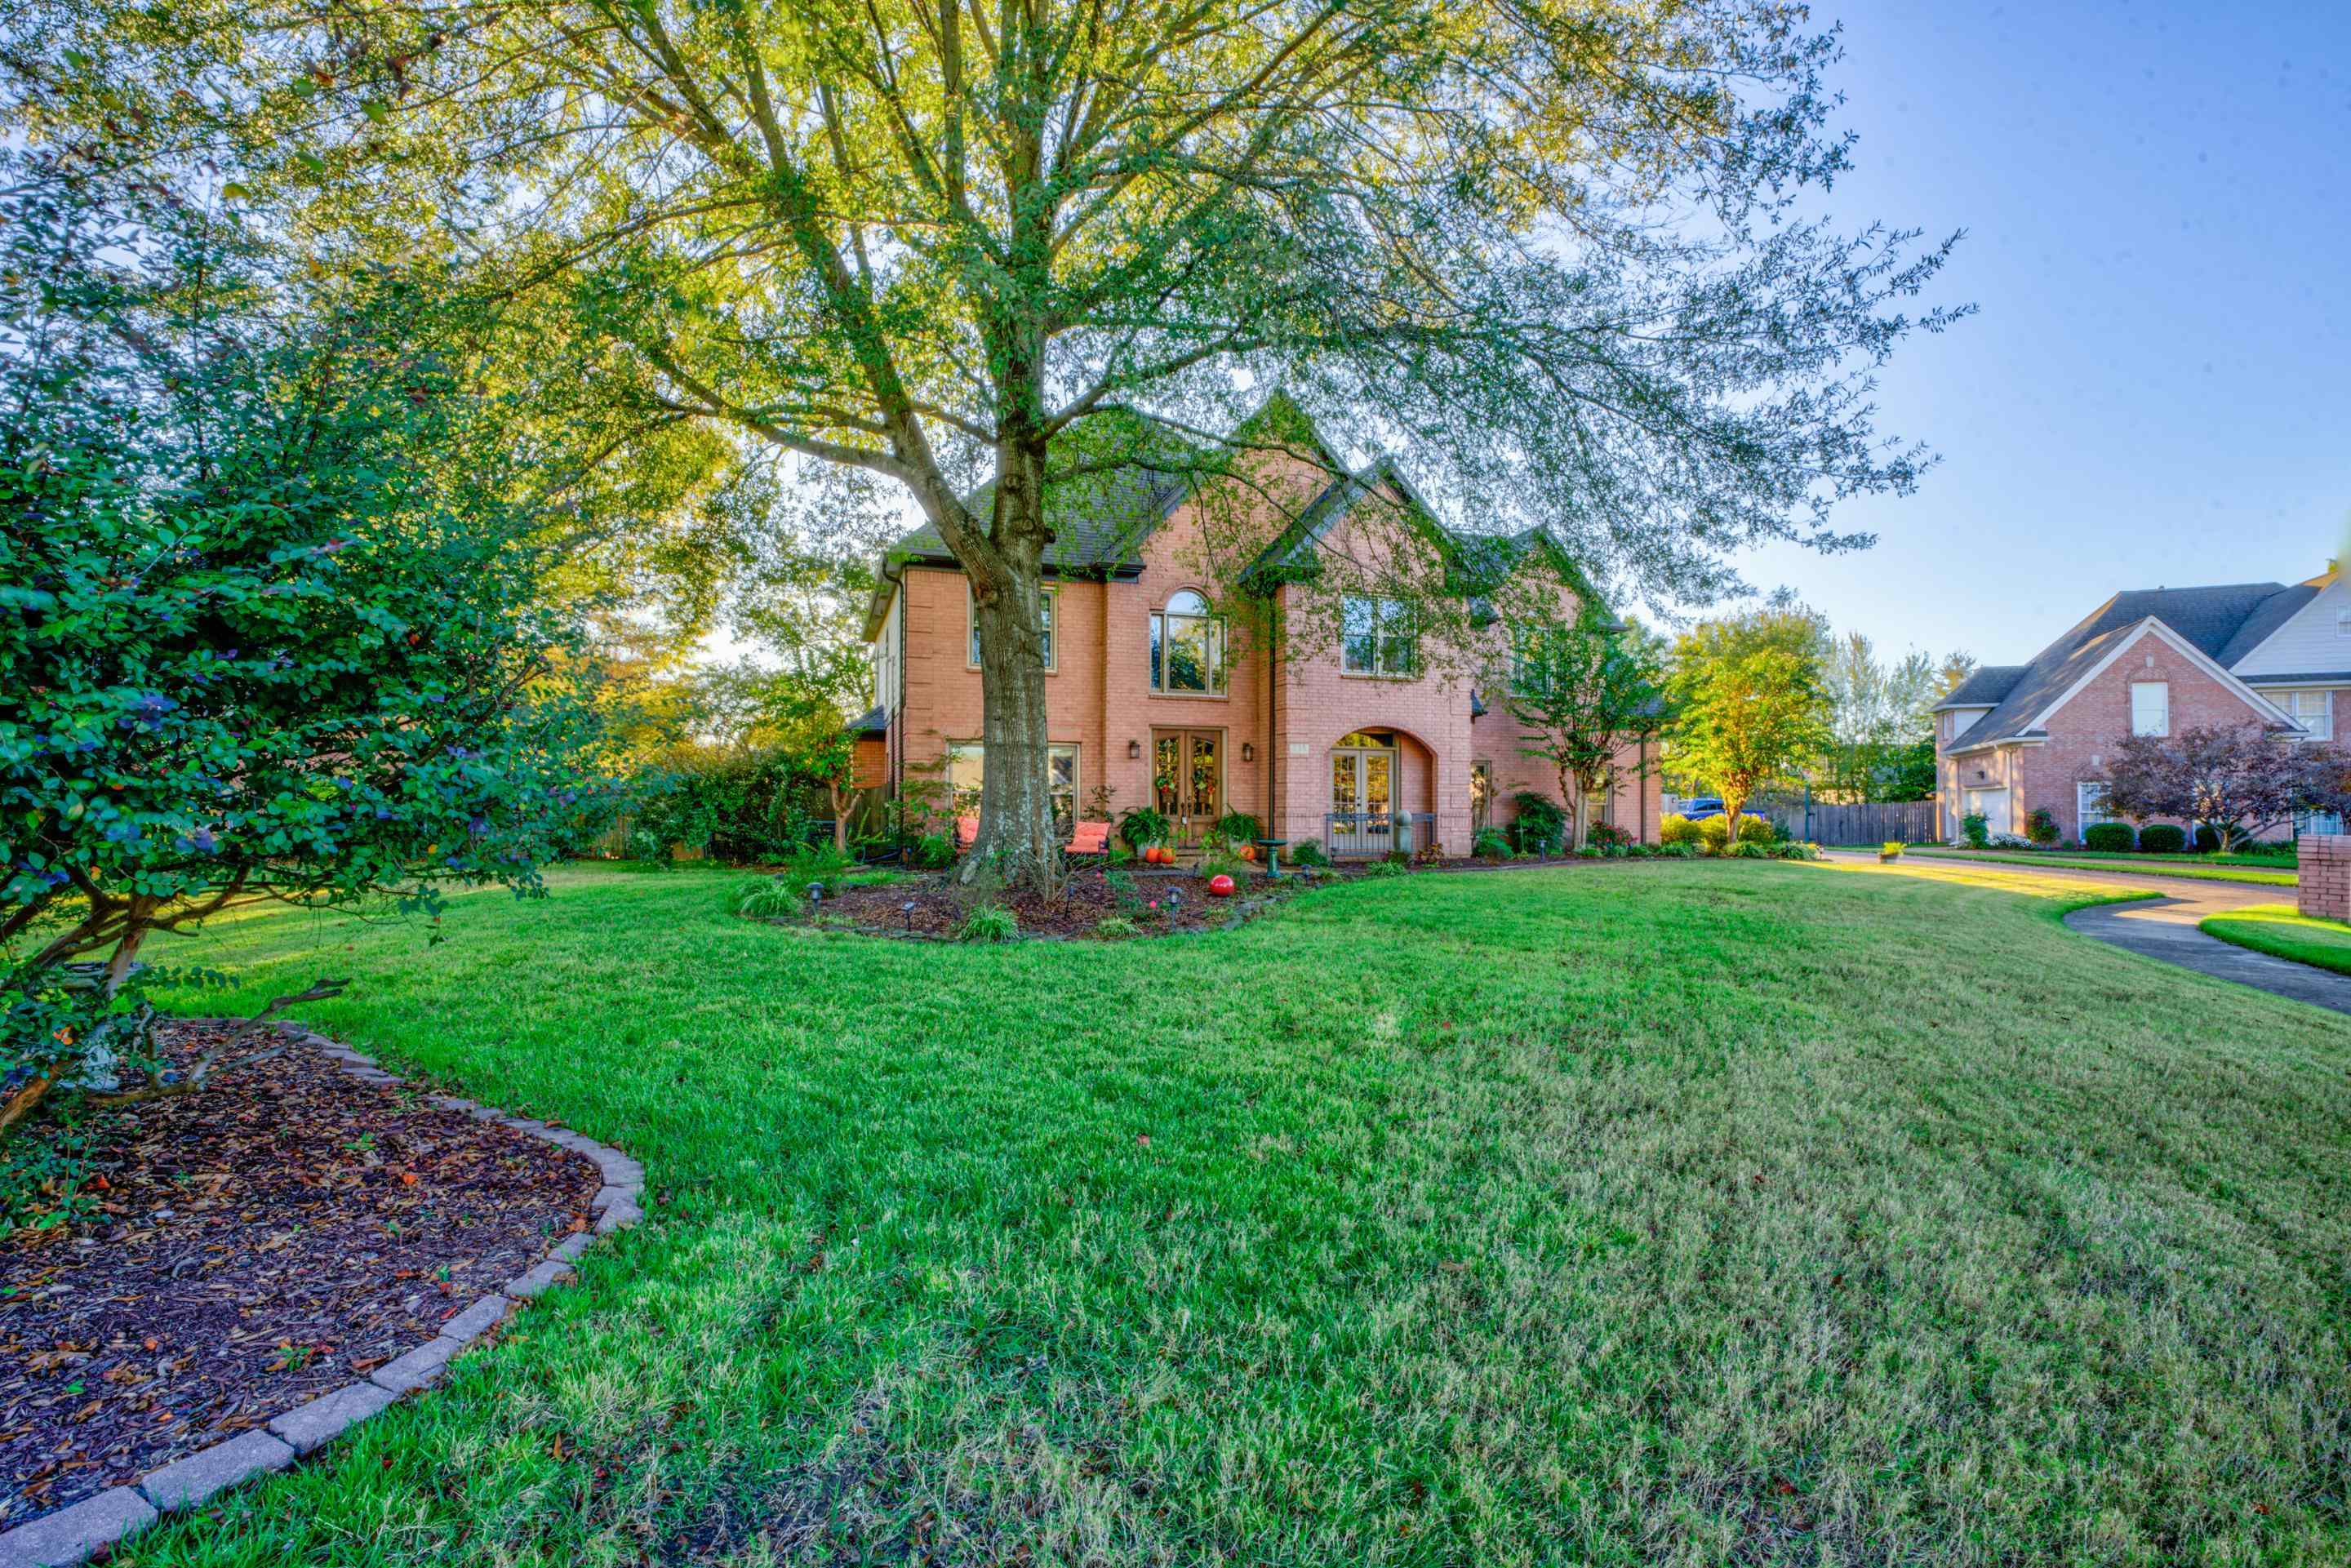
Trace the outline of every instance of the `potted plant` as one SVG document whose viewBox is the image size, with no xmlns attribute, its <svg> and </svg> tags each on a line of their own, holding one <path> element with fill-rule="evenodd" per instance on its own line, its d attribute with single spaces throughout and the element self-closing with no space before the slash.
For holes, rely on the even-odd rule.
<svg viewBox="0 0 2351 1568">
<path fill-rule="evenodd" d="M 1904 846 L 1899 841 L 1887 841 L 1883 844 L 1877 858 L 1881 863 L 1895 862 L 1900 858 Z"/>
</svg>

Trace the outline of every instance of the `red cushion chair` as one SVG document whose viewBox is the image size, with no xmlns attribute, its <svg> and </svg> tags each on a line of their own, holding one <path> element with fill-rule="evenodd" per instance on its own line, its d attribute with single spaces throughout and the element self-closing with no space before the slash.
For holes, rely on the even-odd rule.
<svg viewBox="0 0 2351 1568">
<path fill-rule="evenodd" d="M 969 850 L 976 842 L 978 833 L 979 819 L 975 815 L 958 816 L 956 820 L 956 839 L 958 851 Z"/>
<path fill-rule="evenodd" d="M 1071 856 L 1102 856 L 1108 852 L 1110 823 L 1099 821 L 1079 821 L 1074 826 L 1072 838 L 1066 849 Z"/>
</svg>

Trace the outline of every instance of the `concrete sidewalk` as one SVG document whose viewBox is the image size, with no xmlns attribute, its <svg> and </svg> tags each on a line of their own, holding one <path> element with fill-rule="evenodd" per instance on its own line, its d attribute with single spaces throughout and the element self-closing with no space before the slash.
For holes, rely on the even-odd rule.
<svg viewBox="0 0 2351 1568">
<path fill-rule="evenodd" d="M 2147 896 L 2139 903 L 2086 907 L 2064 916 L 2070 929 L 2134 953 L 2351 1016 L 2351 977 L 2239 947 L 2202 933 L 2199 923 L 2213 915 L 2254 904 L 2293 904 L 2294 888 L 1990 862 L 1905 857 L 1886 869 L 1916 875 L 1964 875 L 1988 870 L 2055 881 L 2095 883 Z M 1874 852 L 1826 851 L 1838 861 L 1875 861 Z"/>
</svg>

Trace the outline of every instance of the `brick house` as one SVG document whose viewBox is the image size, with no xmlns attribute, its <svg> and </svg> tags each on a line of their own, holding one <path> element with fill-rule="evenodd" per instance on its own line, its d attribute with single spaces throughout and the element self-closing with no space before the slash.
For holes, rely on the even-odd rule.
<svg viewBox="0 0 2351 1568">
<path fill-rule="evenodd" d="M 1407 508 L 1438 532 L 1429 549 L 1464 546 L 1503 559 L 1556 548 L 1547 535 L 1470 541 L 1443 531 L 1393 465 L 1352 472 L 1305 426 L 1307 451 L 1274 451 L 1237 500 L 1231 481 L 1134 470 L 1102 488 L 1100 506 L 1060 514 L 1045 557 L 1050 789 L 1063 823 L 1099 811 L 1107 787 L 1109 816 L 1151 804 L 1176 821 L 1179 841 L 1194 842 L 1222 812 L 1251 813 L 1270 835 L 1356 855 L 1434 847 L 1464 854 L 1477 827 L 1508 823 L 1514 792 L 1559 793 L 1550 768 L 1520 754 L 1520 732 L 1491 685 L 1507 674 L 1510 628 L 1491 622 L 1483 678 L 1430 669 L 1399 601 L 1347 598 L 1332 636 L 1237 634 L 1235 622 L 1285 628 L 1311 618 L 1283 614 L 1304 590 L 1275 567 L 1311 568 L 1315 552 L 1372 547 L 1366 507 Z M 880 730 L 885 788 L 895 792 L 917 771 L 941 771 L 960 805 L 976 800 L 984 768 L 981 682 L 967 577 L 927 526 L 903 538 L 886 556 L 866 624 L 876 676 L 876 710 L 862 722 Z M 1592 819 L 1655 842 L 1659 818 L 1659 783 L 1644 747 L 1628 747 Z M 1250 571 L 1238 574 L 1260 614 L 1228 615 L 1205 561 L 1231 544 L 1226 524 L 1208 525 L 1209 507 L 1220 520 L 1238 517 L 1264 540 Z M 1284 400 L 1282 415 L 1302 428 L 1304 416 Z"/>
<path fill-rule="evenodd" d="M 2300 584 L 2260 583 L 2126 591 L 2114 596 L 2023 665 L 1980 667 L 1934 709 L 1943 837 L 1956 839 L 1965 814 L 1983 813 L 1993 833 L 2022 834 L 2033 810 L 2048 809 L 2064 841 L 2078 841 L 2083 828 L 2107 818 L 2103 807 L 2105 758 L 2117 741 L 2135 733 L 2164 735 L 2199 726 L 2260 723 L 2283 739 L 2332 739 L 2338 694 L 2351 689 L 2351 598 L 2331 562 L 2325 573 Z"/>
</svg>

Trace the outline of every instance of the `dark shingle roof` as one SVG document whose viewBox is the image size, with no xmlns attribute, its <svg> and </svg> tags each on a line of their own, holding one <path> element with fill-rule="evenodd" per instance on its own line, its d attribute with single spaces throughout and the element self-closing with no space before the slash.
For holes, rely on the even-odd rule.
<svg viewBox="0 0 2351 1568">
<path fill-rule="evenodd" d="M 2025 672 L 2027 666 L 1981 666 L 1976 669 L 1936 706 L 1936 711 L 1955 707 L 1988 707 L 1995 706 L 2007 695 Z"/>
<path fill-rule="evenodd" d="M 1970 747 L 2032 733 L 2025 727 L 2106 654 L 2141 622 L 2152 616 L 2206 655 L 2225 665 L 2231 661 L 2221 656 L 2267 601 L 2290 592 L 2283 584 L 2269 582 L 2178 589 L 2129 591 L 2118 593 L 2053 643 L 2020 671 L 1991 709 L 1963 737 Z M 1988 672 L 1980 671 L 1959 690 L 1965 692 Z M 1954 706 L 1952 697 L 1938 706 Z"/>
<path fill-rule="evenodd" d="M 1049 497 L 1049 520 L 1055 536 L 1043 553 L 1044 566 L 1057 576 L 1131 573 L 1142 569 L 1142 545 L 1183 499 L 1196 473 L 1192 468 L 1156 469 L 1135 465 L 1057 486 Z M 890 549 L 891 559 L 955 565 L 936 528 L 927 523 L 898 539 Z M 984 517 L 992 506 L 993 484 L 984 485 L 965 499 L 974 512 Z"/>
<path fill-rule="evenodd" d="M 2261 601 L 2215 657 L 2225 667 L 2231 667 L 2273 634 L 2294 614 L 2321 592 L 2319 585 L 2305 583 L 2281 590 Z"/>
</svg>

